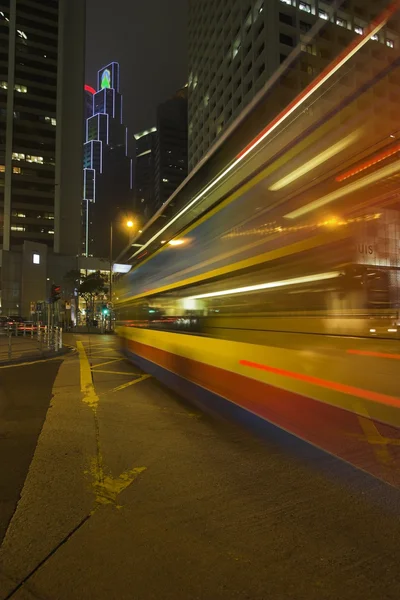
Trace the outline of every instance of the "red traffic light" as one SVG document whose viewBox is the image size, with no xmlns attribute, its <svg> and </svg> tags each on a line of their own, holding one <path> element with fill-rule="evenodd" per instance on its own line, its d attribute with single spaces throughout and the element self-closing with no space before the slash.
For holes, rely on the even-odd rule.
<svg viewBox="0 0 400 600">
<path fill-rule="evenodd" d="M 51 287 L 51 300 L 53 303 L 59 300 L 61 296 L 61 286 L 53 284 Z"/>
</svg>

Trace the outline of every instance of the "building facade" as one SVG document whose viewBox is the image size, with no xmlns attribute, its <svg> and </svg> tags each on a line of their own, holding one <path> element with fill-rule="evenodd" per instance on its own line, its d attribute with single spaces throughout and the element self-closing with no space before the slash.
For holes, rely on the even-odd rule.
<svg viewBox="0 0 400 600">
<path fill-rule="evenodd" d="M 342 50 L 348 45 L 355 35 L 361 34 L 374 17 L 389 3 L 384 0 L 376 0 L 336 2 L 329 0 L 229 0 L 224 2 L 189 0 L 189 83 L 188 91 L 189 109 L 189 169 L 193 168 L 218 138 L 244 109 L 295 49 L 300 45 L 300 54 L 274 88 L 268 100 L 271 118 L 302 90 Z M 373 54 L 375 44 L 381 45 L 388 50 L 395 48 L 398 43 L 398 36 L 392 31 L 382 29 L 369 43 Z"/>
<path fill-rule="evenodd" d="M 157 139 L 157 128 L 153 127 L 149 129 L 139 132 L 134 135 L 135 145 L 134 192 L 134 212 L 141 217 L 143 221 L 149 220 L 156 210 L 155 195 L 155 158 Z"/>
<path fill-rule="evenodd" d="M 129 155 L 127 129 L 123 122 L 123 100 L 120 91 L 120 71 L 118 63 L 114 62 L 99 70 L 97 80 L 97 92 L 85 86 L 88 94 L 92 93 L 92 110 L 90 110 L 90 102 L 86 102 L 88 114 L 93 113 L 86 120 L 86 130 L 83 161 L 84 194 L 82 208 L 82 238 L 81 253 L 86 256 L 108 257 L 110 250 L 109 243 L 111 222 L 133 215 L 133 162 Z M 125 245 L 119 235 L 116 242 L 116 252 Z"/>
<path fill-rule="evenodd" d="M 155 212 L 159 209 L 186 178 L 188 171 L 188 122 L 187 87 L 179 91 L 170 99 L 158 106 L 157 113 L 157 131 L 155 165 Z"/>
<path fill-rule="evenodd" d="M 135 213 L 139 215 L 144 222 L 150 219 L 168 199 L 184 180 L 188 174 L 187 147 L 188 142 L 187 133 L 187 87 L 180 90 L 171 98 L 157 107 L 157 126 L 138 133 L 134 135 L 136 148 L 134 184 L 135 192 Z"/>
<path fill-rule="evenodd" d="M 0 0 L 0 233 L 1 309 L 3 314 L 17 314 L 25 311 L 30 294 L 33 300 L 46 297 L 46 277 L 42 277 L 48 255 L 78 255 L 80 247 L 80 204 L 82 185 L 82 136 L 85 29 L 85 4 L 78 0 Z"/>
</svg>

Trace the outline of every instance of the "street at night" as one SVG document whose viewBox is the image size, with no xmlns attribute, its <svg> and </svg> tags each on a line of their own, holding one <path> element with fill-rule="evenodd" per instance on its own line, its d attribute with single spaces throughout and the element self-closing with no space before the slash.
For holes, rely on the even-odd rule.
<svg viewBox="0 0 400 600">
<path fill-rule="evenodd" d="M 113 0 L 0 0 L 0 600 L 398 600 L 400 593 L 400 0 Z"/>
<path fill-rule="evenodd" d="M 398 518 L 399 494 L 396 490 L 355 469 L 278 431 L 262 438 L 232 422 L 204 414 L 126 361 L 112 337 L 75 335 L 67 341 L 79 348 L 59 361 L 2 369 L 2 383 L 18 375 L 17 388 L 2 384 L 2 406 L 6 419 L 9 448 L 25 442 L 24 456 L 12 457 L 2 468 L 2 484 L 11 507 L 22 494 L 3 541 L 0 564 L 1 598 L 142 598 L 280 598 L 289 593 L 296 598 L 398 598 L 400 587 L 398 572 L 400 524 Z M 1 512 L 3 532 L 12 511 Z M 30 386 L 40 390 L 41 406 L 37 394 L 28 390 Z M 49 384 L 54 381 L 51 401 Z M 18 470 L 20 477 L 9 477 Z"/>
</svg>

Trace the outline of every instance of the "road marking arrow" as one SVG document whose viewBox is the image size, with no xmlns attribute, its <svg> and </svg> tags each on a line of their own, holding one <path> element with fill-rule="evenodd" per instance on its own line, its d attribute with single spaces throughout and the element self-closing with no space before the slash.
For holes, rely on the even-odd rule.
<svg viewBox="0 0 400 600">
<path fill-rule="evenodd" d="M 117 502 L 118 497 L 147 467 L 138 467 L 125 471 L 116 478 L 105 473 L 103 458 L 101 450 L 100 441 L 99 425 L 97 412 L 99 401 L 99 397 L 96 392 L 93 384 L 90 364 L 85 351 L 83 343 L 78 341 L 77 346 L 79 354 L 80 366 L 81 390 L 83 394 L 82 400 L 91 408 L 94 417 L 96 444 L 97 451 L 96 457 L 92 459 L 90 469 L 87 473 L 91 474 L 96 506 L 94 510 L 101 505 L 111 504 L 118 508 L 122 507 Z"/>
</svg>

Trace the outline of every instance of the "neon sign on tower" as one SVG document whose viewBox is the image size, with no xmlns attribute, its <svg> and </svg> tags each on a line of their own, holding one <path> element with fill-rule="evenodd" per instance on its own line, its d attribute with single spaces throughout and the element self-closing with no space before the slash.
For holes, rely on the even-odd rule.
<svg viewBox="0 0 400 600">
<path fill-rule="evenodd" d="M 113 62 L 99 70 L 97 76 L 97 90 L 85 84 L 87 101 L 90 105 L 85 125 L 84 161 L 84 187 L 82 212 L 83 216 L 83 236 L 82 253 L 87 256 L 95 255 L 96 237 L 98 233 L 94 224 L 97 211 L 105 215 L 110 207 L 106 205 L 104 200 L 101 207 L 95 208 L 100 200 L 99 195 L 105 184 L 105 175 L 109 178 L 114 175 L 109 171 L 116 168 L 118 164 L 118 175 L 114 173 L 115 177 L 125 177 L 126 170 L 127 185 L 132 191 L 132 160 L 128 156 L 128 141 L 127 128 L 123 125 L 122 102 L 122 96 L 120 92 L 120 69 L 118 63 Z M 113 200 L 107 199 L 108 204 Z M 127 165 L 124 171 L 123 165 Z"/>
</svg>

